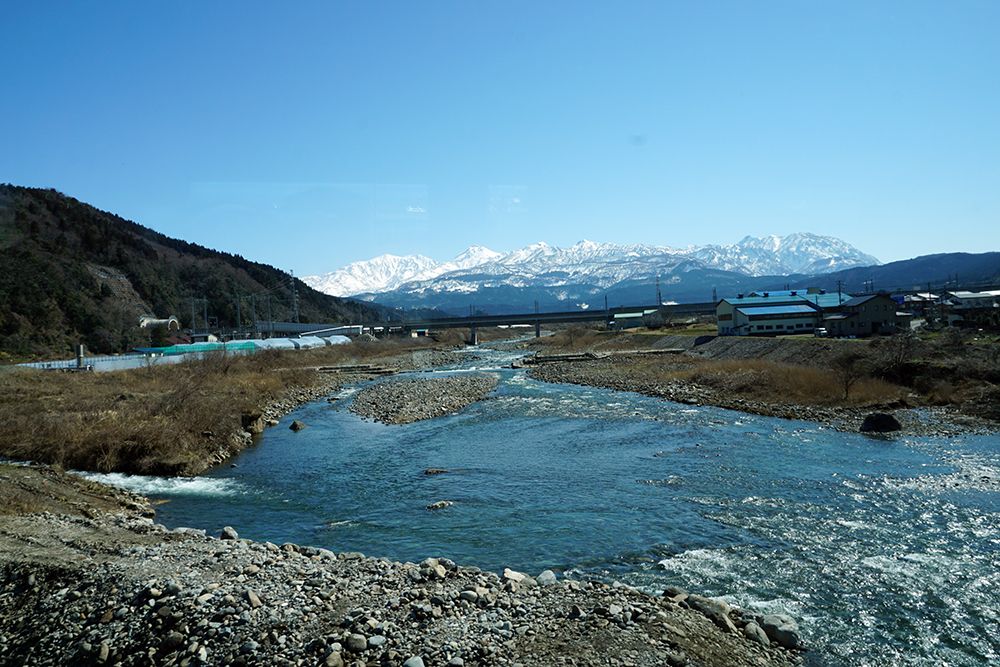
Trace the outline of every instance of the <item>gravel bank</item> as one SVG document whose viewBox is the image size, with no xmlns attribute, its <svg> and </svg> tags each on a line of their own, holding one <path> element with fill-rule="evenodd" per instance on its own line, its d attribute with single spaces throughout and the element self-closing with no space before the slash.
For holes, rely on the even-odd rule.
<svg viewBox="0 0 1000 667">
<path fill-rule="evenodd" d="M 200 469 L 191 470 L 191 474 L 199 474 L 212 467 L 220 464 L 252 445 L 254 436 L 259 434 L 267 427 L 277 425 L 281 418 L 304 404 L 327 397 L 348 385 L 377 378 L 379 376 L 361 371 L 338 373 L 314 373 L 313 383 L 309 386 L 292 388 L 278 400 L 263 406 L 257 411 L 243 416 L 243 428 L 232 435 L 227 442 L 211 455 Z M 430 349 L 412 351 L 378 359 L 380 365 L 404 371 L 422 370 L 456 363 L 468 359 L 467 355 L 451 350 Z"/>
<path fill-rule="evenodd" d="M 371 385 L 358 392 L 351 404 L 350 410 L 358 415 L 388 424 L 402 424 L 437 417 L 458 411 L 473 403 L 483 399 L 497 386 L 499 377 L 491 374 L 449 376 L 445 378 L 392 380 Z"/>
<path fill-rule="evenodd" d="M 251 542 L 226 529 L 227 539 L 216 539 L 188 529 L 168 530 L 152 521 L 130 496 L 114 512 L 80 507 L 70 512 L 0 515 L 0 665 L 118 664 L 123 665 L 399 665 L 630 665 L 777 666 L 801 663 L 800 654 L 777 645 L 796 641 L 794 623 L 779 617 L 756 618 L 707 599 L 668 589 L 669 596 L 651 596 L 627 587 L 561 580 L 548 571 L 534 578 L 510 570 L 499 574 L 458 566 L 445 558 L 431 558 L 419 563 L 400 563 L 307 547 Z"/>
<path fill-rule="evenodd" d="M 874 411 L 891 413 L 903 425 L 902 433 L 911 435 L 950 436 L 971 433 L 995 433 L 997 428 L 994 424 L 941 407 L 919 409 L 859 408 L 812 406 L 780 402 L 766 402 L 746 399 L 708 387 L 681 380 L 660 381 L 648 378 L 633 368 L 628 357 L 610 357 L 606 359 L 586 361 L 549 363 L 532 368 L 529 372 L 530 377 L 547 382 L 583 385 L 635 392 L 692 405 L 710 405 L 759 415 L 818 422 L 843 431 L 858 431 L 866 415 Z"/>
</svg>

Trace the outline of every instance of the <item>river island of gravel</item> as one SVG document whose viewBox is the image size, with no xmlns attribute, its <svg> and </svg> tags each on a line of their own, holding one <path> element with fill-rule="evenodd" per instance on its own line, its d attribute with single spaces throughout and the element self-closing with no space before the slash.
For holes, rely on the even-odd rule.
<svg viewBox="0 0 1000 667">
<path fill-rule="evenodd" d="M 469 375 L 458 375 L 440 378 L 420 378 L 394 379 L 370 385 L 359 391 L 351 403 L 350 410 L 363 417 L 389 424 L 403 424 L 438 417 L 459 411 L 471 404 L 484 399 L 496 388 L 500 378 L 494 374 L 478 373 Z"/>
</svg>

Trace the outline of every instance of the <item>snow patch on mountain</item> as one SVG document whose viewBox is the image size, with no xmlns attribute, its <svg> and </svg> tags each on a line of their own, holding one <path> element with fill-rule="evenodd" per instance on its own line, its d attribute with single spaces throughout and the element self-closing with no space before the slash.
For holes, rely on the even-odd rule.
<svg viewBox="0 0 1000 667">
<path fill-rule="evenodd" d="M 573 284 L 606 287 L 626 281 L 662 276 L 665 281 L 677 280 L 676 274 L 701 269 L 714 269 L 737 272 L 752 276 L 825 273 L 853 267 L 879 264 L 878 260 L 837 238 L 807 233 L 798 233 L 785 236 L 746 237 L 734 244 L 697 246 L 685 248 L 636 244 L 612 244 L 583 240 L 565 249 L 538 242 L 505 254 L 480 246 L 472 246 L 451 260 L 440 263 L 421 255 L 407 256 L 385 255 L 351 264 L 332 273 L 302 278 L 306 283 L 319 290 L 337 296 L 368 295 L 402 290 L 416 293 L 435 292 L 472 292 L 484 287 L 560 287 Z"/>
</svg>

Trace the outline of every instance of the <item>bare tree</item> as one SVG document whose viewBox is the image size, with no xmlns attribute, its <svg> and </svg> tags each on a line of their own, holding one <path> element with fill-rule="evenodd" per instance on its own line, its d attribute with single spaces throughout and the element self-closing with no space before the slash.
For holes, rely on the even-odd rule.
<svg viewBox="0 0 1000 667">
<path fill-rule="evenodd" d="M 579 342 L 585 338 L 588 332 L 586 328 L 579 324 L 573 324 L 566 328 L 565 331 L 566 338 L 570 348 L 577 346 L 578 341 Z"/>
<path fill-rule="evenodd" d="M 867 364 L 865 355 L 857 351 L 849 351 L 836 356 L 832 361 L 832 368 L 836 375 L 840 385 L 844 391 L 844 400 L 848 400 L 851 387 L 866 374 Z"/>
<path fill-rule="evenodd" d="M 880 376 L 890 379 L 896 379 L 902 372 L 906 364 L 913 359 L 916 349 L 917 340 L 915 335 L 910 332 L 899 333 L 879 341 L 877 365 L 877 372 Z"/>
</svg>

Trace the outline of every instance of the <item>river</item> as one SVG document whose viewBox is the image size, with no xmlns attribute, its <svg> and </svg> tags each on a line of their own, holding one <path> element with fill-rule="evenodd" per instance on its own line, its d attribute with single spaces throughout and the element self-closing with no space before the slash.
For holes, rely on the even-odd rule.
<svg viewBox="0 0 1000 667">
<path fill-rule="evenodd" d="M 290 415 L 229 465 L 194 479 L 99 477 L 169 501 L 157 508 L 160 522 L 215 530 L 234 525 L 242 536 L 279 543 L 294 542 L 415 562 L 434 554 L 494 571 L 506 566 L 536 574 L 549 567 L 567 576 L 611 578 L 656 591 L 671 583 L 754 610 L 786 612 L 797 618 L 811 648 L 809 663 L 820 665 L 981 665 L 1000 662 L 1000 438 L 991 435 L 954 438 L 878 438 L 834 431 L 815 424 L 755 416 L 709 407 L 692 407 L 630 393 L 533 381 L 522 371 L 502 369 L 512 354 L 483 349 L 447 372 L 489 369 L 503 377 L 494 397 L 452 416 L 395 427 L 364 421 L 346 410 L 349 399 L 308 404 Z M 432 512 L 425 506 L 443 499 L 455 504 Z M 308 424 L 296 434 L 286 427 L 295 418 Z M 425 475 L 426 468 L 445 468 L 446 474 Z"/>
</svg>

